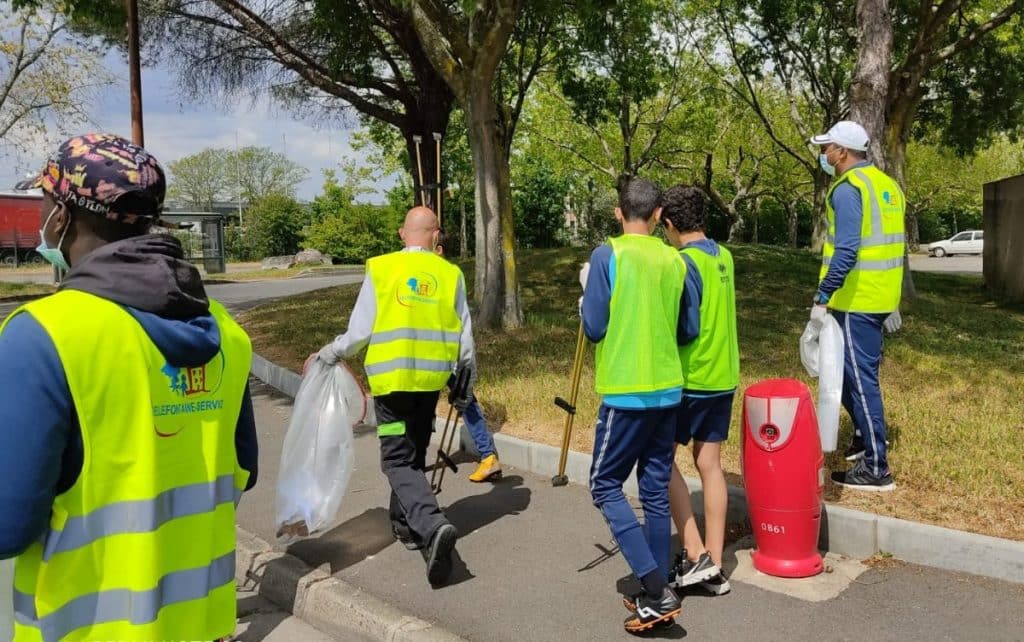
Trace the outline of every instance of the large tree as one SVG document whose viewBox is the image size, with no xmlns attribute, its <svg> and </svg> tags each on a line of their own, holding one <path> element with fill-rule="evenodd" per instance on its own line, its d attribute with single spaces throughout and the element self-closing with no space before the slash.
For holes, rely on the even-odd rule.
<svg viewBox="0 0 1024 642">
<path fill-rule="evenodd" d="M 310 170 L 289 159 L 284 155 L 266 147 L 249 146 L 230 153 L 227 159 L 227 170 L 239 199 L 248 203 L 253 203 L 272 194 L 277 194 L 295 197 L 297 185 L 308 178 Z"/>
<path fill-rule="evenodd" d="M 550 59 L 551 33 L 560 9 L 558 4 L 537 0 L 480 0 L 472 5 L 436 0 L 410 0 L 413 10 L 413 21 L 427 57 L 452 90 L 466 118 L 467 134 L 474 165 L 476 204 L 476 295 L 480 305 L 478 317 L 482 323 L 510 328 L 519 327 L 523 322 L 515 260 L 515 220 L 513 216 L 509 165 L 512 143 L 528 90 L 542 68 Z"/>
<path fill-rule="evenodd" d="M 36 153 L 37 147 L 53 142 L 53 136 L 70 134 L 69 130 L 89 120 L 89 108 L 102 88 L 113 81 L 112 77 L 87 49 L 86 44 L 69 34 L 65 16 L 42 7 L 17 6 L 6 0 L 0 2 L 0 74 L 0 147 L 8 147 L 17 153 Z"/>
</svg>

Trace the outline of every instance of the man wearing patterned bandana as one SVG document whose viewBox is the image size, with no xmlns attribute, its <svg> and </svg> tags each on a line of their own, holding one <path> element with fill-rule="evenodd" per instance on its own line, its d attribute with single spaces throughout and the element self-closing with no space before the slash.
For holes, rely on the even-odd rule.
<svg viewBox="0 0 1024 642">
<path fill-rule="evenodd" d="M 149 233 L 162 212 L 166 183 L 163 169 L 149 152 L 115 135 L 89 134 L 66 141 L 49 160 L 36 184 L 43 190 L 39 252 L 52 263 L 69 271 L 56 294 L 31 302 L 8 318 L 0 330 L 0 558 L 16 557 L 14 600 L 17 642 L 68 639 L 169 639 L 213 640 L 230 635 L 235 628 L 234 519 L 236 502 L 256 481 L 257 446 L 252 406 L 247 385 L 252 350 L 247 336 L 218 303 L 207 298 L 198 270 L 183 260 L 181 244 L 171 235 Z"/>
</svg>

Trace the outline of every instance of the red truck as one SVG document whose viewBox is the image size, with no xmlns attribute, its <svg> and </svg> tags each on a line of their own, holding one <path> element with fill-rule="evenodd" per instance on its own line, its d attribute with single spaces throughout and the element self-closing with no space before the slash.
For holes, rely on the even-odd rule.
<svg viewBox="0 0 1024 642">
<path fill-rule="evenodd" d="M 22 263 L 42 263 L 42 259 L 34 250 L 39 243 L 40 211 L 42 196 L 40 192 L 8 191 L 0 191 L 0 263 L 6 266 L 16 266 Z"/>
</svg>

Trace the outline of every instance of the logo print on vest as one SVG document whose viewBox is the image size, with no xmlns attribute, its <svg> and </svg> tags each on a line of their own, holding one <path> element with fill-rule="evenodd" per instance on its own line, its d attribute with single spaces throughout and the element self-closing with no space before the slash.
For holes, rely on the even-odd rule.
<svg viewBox="0 0 1024 642">
<path fill-rule="evenodd" d="M 424 272 L 420 272 L 411 276 L 399 287 L 396 298 L 399 304 L 410 308 L 416 303 L 437 305 L 438 281 L 435 275 Z"/>
<path fill-rule="evenodd" d="M 205 365 L 192 368 L 175 368 L 168 363 L 163 367 L 162 372 L 170 381 L 170 390 L 180 396 L 185 397 L 212 392 L 208 387 L 207 376 L 207 369 Z"/>
</svg>

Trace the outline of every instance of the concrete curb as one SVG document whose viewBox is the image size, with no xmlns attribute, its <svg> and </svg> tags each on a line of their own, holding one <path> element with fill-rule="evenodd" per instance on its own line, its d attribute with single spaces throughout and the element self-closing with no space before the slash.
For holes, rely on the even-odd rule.
<svg viewBox="0 0 1024 642">
<path fill-rule="evenodd" d="M 825 504 L 819 546 L 822 550 L 857 558 L 866 558 L 882 552 L 911 563 L 952 571 L 963 572 L 1024 584 L 1024 543 L 903 520 Z M 499 434 L 493 435 L 502 463 L 543 476 L 551 476 L 556 473 L 560 453 L 558 448 Z M 252 375 L 293 398 L 301 377 L 254 354 Z M 592 458 L 588 454 L 569 451 L 565 472 L 571 482 L 587 484 Z M 742 487 L 729 486 L 729 521 L 748 520 L 746 497 Z M 694 495 L 694 510 L 701 513 L 700 480 L 687 477 L 687 483 Z M 467 430 L 462 425 L 460 435 L 462 449 L 475 455 L 475 448 Z M 625 492 L 635 498 L 638 493 L 635 476 L 631 476 L 624 486 Z M 439 440 L 444 419 L 438 419 L 434 438 Z"/>
<path fill-rule="evenodd" d="M 321 570 L 312 568 L 294 556 L 273 550 L 268 543 L 240 528 L 237 528 L 236 580 L 239 586 L 256 587 L 260 595 L 281 607 L 323 632 L 345 641 L 355 635 L 390 642 L 458 642 L 464 639 L 432 623 L 405 614 L 380 599 Z"/>
</svg>

